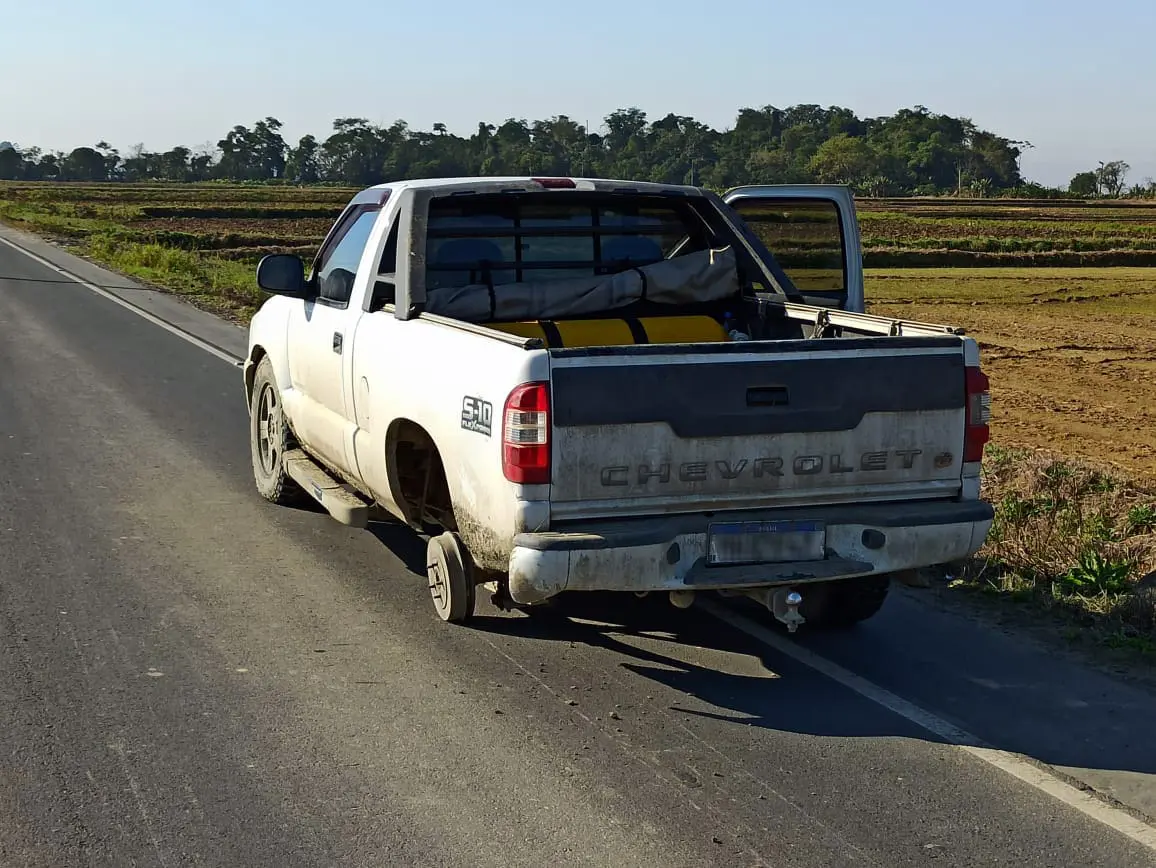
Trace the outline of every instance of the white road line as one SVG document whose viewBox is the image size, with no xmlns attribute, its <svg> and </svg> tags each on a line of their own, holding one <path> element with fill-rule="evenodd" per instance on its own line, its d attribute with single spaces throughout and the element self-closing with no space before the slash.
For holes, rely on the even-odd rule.
<svg viewBox="0 0 1156 868">
<path fill-rule="evenodd" d="M 1156 828 L 1072 785 L 1056 774 L 1020 756 L 994 748 L 976 736 L 819 655 L 765 626 L 712 600 L 703 600 L 695 604 L 704 611 L 766 645 L 915 724 L 967 753 L 1079 811 L 1090 818 L 1109 827 L 1156 853 Z"/>
<path fill-rule="evenodd" d="M 709 614 L 873 702 L 906 719 L 991 766 L 1058 800 L 1156 853 L 1156 828 L 1074 786 L 1055 774 L 1017 755 L 996 749 L 965 730 L 816 654 L 740 614 L 709 600 L 703 600 L 695 604 Z M 241 359 L 170 324 L 151 313 L 132 304 L 4 238 L 0 238 L 1 242 L 84 287 L 133 312 L 186 341 L 233 365 L 241 364 Z"/>
<path fill-rule="evenodd" d="M 224 350 L 192 334 L 169 323 L 148 311 L 95 284 L 91 283 L 48 260 L 28 250 L 6 238 L 0 237 L 0 242 L 75 283 L 117 304 L 193 345 L 234 366 L 242 364 L 243 360 Z"/>
</svg>

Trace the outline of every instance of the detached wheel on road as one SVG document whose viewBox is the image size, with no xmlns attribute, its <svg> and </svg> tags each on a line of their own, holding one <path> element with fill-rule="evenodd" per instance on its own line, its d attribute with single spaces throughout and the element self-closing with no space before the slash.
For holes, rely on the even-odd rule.
<svg viewBox="0 0 1156 868">
<path fill-rule="evenodd" d="M 293 446 L 292 437 L 283 414 L 279 391 L 274 377 L 271 363 L 266 355 L 257 365 L 250 402 L 250 432 L 252 465 L 256 487 L 262 497 L 279 505 L 295 505 L 305 502 L 307 495 L 287 474 L 284 463 L 284 453 Z"/>
<path fill-rule="evenodd" d="M 881 575 L 804 585 L 799 589 L 804 599 L 798 610 L 807 619 L 803 628 L 834 629 L 847 629 L 874 616 L 883 606 L 890 588 L 890 575 Z"/>
<path fill-rule="evenodd" d="M 430 538 L 427 548 L 427 574 L 431 596 L 437 614 L 444 621 L 463 625 L 473 616 L 475 605 L 475 588 L 472 564 L 464 547 L 455 533 L 448 532 Z"/>
</svg>

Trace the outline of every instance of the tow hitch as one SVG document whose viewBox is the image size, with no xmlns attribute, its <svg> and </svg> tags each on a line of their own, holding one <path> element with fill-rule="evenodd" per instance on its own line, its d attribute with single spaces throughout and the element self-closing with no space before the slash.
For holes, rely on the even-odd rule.
<svg viewBox="0 0 1156 868">
<path fill-rule="evenodd" d="M 799 626 L 806 622 L 804 617 L 798 610 L 803 598 L 799 592 L 785 588 L 779 588 L 769 594 L 768 607 L 776 619 L 786 625 L 788 632 L 792 633 L 796 632 Z"/>
<path fill-rule="evenodd" d="M 795 633 L 800 625 L 804 624 L 807 619 L 798 611 L 803 601 L 802 595 L 788 586 L 744 590 L 728 590 L 719 592 L 721 596 L 745 596 L 766 607 L 778 621 L 784 624 L 790 633 Z"/>
</svg>

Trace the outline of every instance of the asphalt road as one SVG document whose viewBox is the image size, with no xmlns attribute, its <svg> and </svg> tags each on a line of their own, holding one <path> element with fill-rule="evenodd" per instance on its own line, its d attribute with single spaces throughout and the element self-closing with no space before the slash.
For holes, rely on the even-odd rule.
<svg viewBox="0 0 1156 868">
<path fill-rule="evenodd" d="M 485 606 L 470 629 L 437 622 L 424 584 L 424 542 L 396 525 L 347 530 L 321 514 L 266 505 L 252 490 L 240 370 L 0 244 L 0 866 L 145 865 L 791 866 L 898 865 L 1134 866 L 1154 864 L 1153 851 L 705 612 L 599 598 L 548 619 L 502 614 Z M 925 608 L 909 594 L 897 594 L 877 619 L 842 637 L 799 634 L 792 641 L 1002 747 L 1063 769 L 1127 803 L 1156 813 L 1156 750 L 1150 738 L 1156 703 L 1149 695 L 957 616 Z"/>
</svg>

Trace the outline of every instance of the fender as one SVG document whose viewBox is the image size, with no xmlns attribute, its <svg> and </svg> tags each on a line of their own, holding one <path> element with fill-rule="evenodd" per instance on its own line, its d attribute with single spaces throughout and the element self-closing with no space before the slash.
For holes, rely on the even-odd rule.
<svg viewBox="0 0 1156 868">
<path fill-rule="evenodd" d="M 243 376 L 247 411 L 251 412 L 252 389 L 257 365 L 263 357 L 268 356 L 272 364 L 274 375 L 287 410 L 292 402 L 286 400 L 291 388 L 287 343 L 289 316 L 289 304 L 301 302 L 281 297 L 274 297 L 267 300 L 252 317 L 249 328 L 248 351 L 243 367 Z"/>
</svg>

